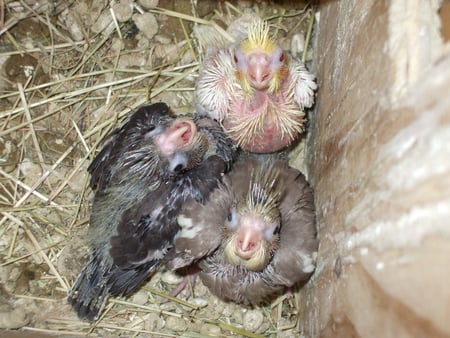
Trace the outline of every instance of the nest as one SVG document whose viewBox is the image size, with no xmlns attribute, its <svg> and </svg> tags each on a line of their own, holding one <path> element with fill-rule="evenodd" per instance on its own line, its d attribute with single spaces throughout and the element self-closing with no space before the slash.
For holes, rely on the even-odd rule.
<svg viewBox="0 0 450 338">
<path fill-rule="evenodd" d="M 310 7 L 297 3 L 288 6 L 244 1 L 235 6 L 230 3 L 210 1 L 160 1 L 159 7 L 154 7 L 157 1 L 123 1 L 109 4 L 86 0 L 73 2 L 0 1 L 0 59 L 2 80 L 0 87 L 0 286 L 0 329 L 17 329 L 66 336 L 79 335 L 104 336 L 204 337 L 208 336 L 289 337 L 298 335 L 298 292 L 282 296 L 266 307 L 248 308 L 218 300 L 199 281 L 189 290 L 175 298 L 168 296 L 180 277 L 169 271 L 159 271 L 138 292 L 126 299 L 110 298 L 100 319 L 91 325 L 78 320 L 66 300 L 67 292 L 83 265 L 87 252 L 85 241 L 92 192 L 87 188 L 88 176 L 86 169 L 98 150 L 104 137 L 120 123 L 133 109 L 146 102 L 164 101 L 177 113 L 191 112 L 194 85 L 204 47 L 193 27 L 206 27 L 221 39 L 229 39 L 226 29 L 233 19 L 249 12 L 267 19 L 274 28 L 283 47 L 305 59 L 304 36 L 308 41 L 314 16 Z"/>
</svg>

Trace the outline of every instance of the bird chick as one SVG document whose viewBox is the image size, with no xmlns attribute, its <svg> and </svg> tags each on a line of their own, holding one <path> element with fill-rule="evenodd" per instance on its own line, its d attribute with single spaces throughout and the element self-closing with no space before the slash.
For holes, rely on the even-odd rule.
<svg viewBox="0 0 450 338">
<path fill-rule="evenodd" d="M 314 102 L 314 92 L 317 88 L 314 75 L 310 74 L 301 61 L 293 57 L 281 48 L 269 34 L 269 28 L 266 22 L 260 19 L 256 19 L 248 25 L 247 37 L 240 42 L 221 48 L 217 48 L 208 52 L 201 66 L 195 92 L 198 109 L 207 113 L 213 118 L 221 122 L 225 130 L 232 140 L 244 150 L 257 153 L 268 153 L 280 150 L 290 145 L 299 135 L 303 130 L 305 119 L 304 109 L 312 106 Z"/>
<path fill-rule="evenodd" d="M 315 223 L 313 193 L 304 177 L 299 171 L 288 166 L 286 162 L 281 160 L 269 161 L 253 158 L 247 158 L 236 163 L 233 168 L 224 178 L 221 184 L 212 192 L 208 201 L 203 205 L 191 200 L 185 204 L 177 219 L 182 229 L 178 234 L 174 244 L 175 248 L 167 263 L 169 268 L 176 269 L 198 262 L 200 269 L 200 278 L 212 293 L 225 300 L 255 305 L 269 301 L 286 287 L 291 287 L 300 282 L 306 282 L 314 271 L 318 244 Z"/>
<path fill-rule="evenodd" d="M 108 296 L 113 295 L 128 295 L 147 279 L 170 249 L 175 235 L 179 229 L 176 219 L 178 211 L 188 197 L 201 203 L 217 185 L 223 173 L 231 163 L 233 152 L 232 144 L 217 123 L 208 117 L 172 116 L 169 108 L 164 102 L 141 106 L 120 127 L 113 131 L 109 139 L 87 169 L 91 175 L 90 185 L 95 191 L 91 212 L 88 235 L 90 248 L 88 261 L 75 282 L 67 298 L 80 318 L 92 321 L 97 318 Z"/>
</svg>

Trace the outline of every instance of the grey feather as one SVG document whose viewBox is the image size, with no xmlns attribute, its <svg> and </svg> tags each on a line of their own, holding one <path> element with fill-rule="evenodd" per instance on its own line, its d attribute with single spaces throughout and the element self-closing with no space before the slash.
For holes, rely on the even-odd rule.
<svg viewBox="0 0 450 338">
<path fill-rule="evenodd" d="M 220 181 L 222 173 L 228 168 L 233 157 L 234 148 L 217 123 L 208 118 L 197 116 L 172 117 L 169 107 L 163 103 L 142 106 L 133 113 L 127 121 L 112 133 L 108 141 L 88 168 L 91 175 L 90 185 L 95 191 L 91 212 L 89 234 L 89 259 L 69 293 L 68 299 L 80 318 L 92 321 L 97 318 L 108 296 L 127 295 L 136 290 L 152 273 L 159 265 L 167 252 L 171 250 L 174 237 L 179 229 L 175 219 L 185 200 L 192 199 L 201 204 Z M 185 121 L 189 125 L 195 124 L 196 131 L 193 143 L 176 150 L 173 154 L 162 153 L 155 143 L 156 138 L 179 121 Z"/>
</svg>

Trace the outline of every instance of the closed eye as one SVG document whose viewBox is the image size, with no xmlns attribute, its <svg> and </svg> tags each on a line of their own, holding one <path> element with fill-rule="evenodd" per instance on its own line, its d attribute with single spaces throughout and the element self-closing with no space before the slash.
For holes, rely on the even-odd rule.
<svg viewBox="0 0 450 338">
<path fill-rule="evenodd" d="M 279 231 L 279 226 L 278 222 L 274 222 L 267 227 L 265 233 L 264 231 L 264 235 L 267 240 L 271 240 L 275 234 L 276 235 Z"/>
<path fill-rule="evenodd" d="M 163 127 L 162 126 L 150 125 L 149 125 L 146 130 L 144 137 L 145 139 L 149 139 L 154 137 L 159 134 L 163 131 Z"/>
<path fill-rule="evenodd" d="M 238 224 L 238 217 L 237 213 L 235 209 L 231 209 L 227 216 L 225 223 L 225 224 L 229 229 L 233 230 L 237 228 Z"/>
</svg>

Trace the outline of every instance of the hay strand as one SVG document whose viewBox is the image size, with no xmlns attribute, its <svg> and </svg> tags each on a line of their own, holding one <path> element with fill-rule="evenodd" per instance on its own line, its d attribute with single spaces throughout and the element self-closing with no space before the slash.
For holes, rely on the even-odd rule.
<svg viewBox="0 0 450 338">
<path fill-rule="evenodd" d="M 63 336 L 99 336 L 204 337 L 233 335 L 243 337 L 277 336 L 289 332 L 295 332 L 298 325 L 296 301 L 282 296 L 274 302 L 272 310 L 276 317 L 271 318 L 271 307 L 261 308 L 264 324 L 254 332 L 246 331 L 242 318 L 248 309 L 238 305 L 224 303 L 214 297 L 199 283 L 191 288 L 189 295 L 170 296 L 171 286 L 157 274 L 141 290 L 147 298 L 145 304 L 130 298 L 110 298 L 97 322 L 91 325 L 77 320 L 66 300 L 66 294 L 80 269 L 87 252 L 86 237 L 92 193 L 88 186 L 89 178 L 86 170 L 107 135 L 135 108 L 148 101 L 165 101 L 178 113 L 193 111 L 193 91 L 202 55 L 200 45 L 192 32 L 192 25 L 206 26 L 224 41 L 233 42 L 234 38 L 225 27 L 238 16 L 249 10 L 226 2 L 217 4 L 201 17 L 197 16 L 207 2 L 191 1 L 191 13 L 165 8 L 146 9 L 134 3 L 133 14 L 153 13 L 159 25 L 155 38 L 149 39 L 134 25 L 132 17 L 124 23 L 115 7 L 94 3 L 86 9 L 86 2 L 40 2 L 30 7 L 23 1 L 1 2 L 0 9 L 0 61 L 4 81 L 0 81 L 0 277 L 4 286 L 6 303 L 23 310 L 28 320 L 21 330 Z M 277 9 L 261 6 L 266 12 L 257 13 L 270 20 L 275 20 L 276 33 L 285 38 L 290 30 L 307 14 L 314 17 L 306 8 Z M 104 16 L 113 28 L 96 27 Z M 28 25 L 32 25 L 32 32 L 20 33 Z M 308 40 L 310 39 L 313 22 L 309 21 Z"/>
</svg>

